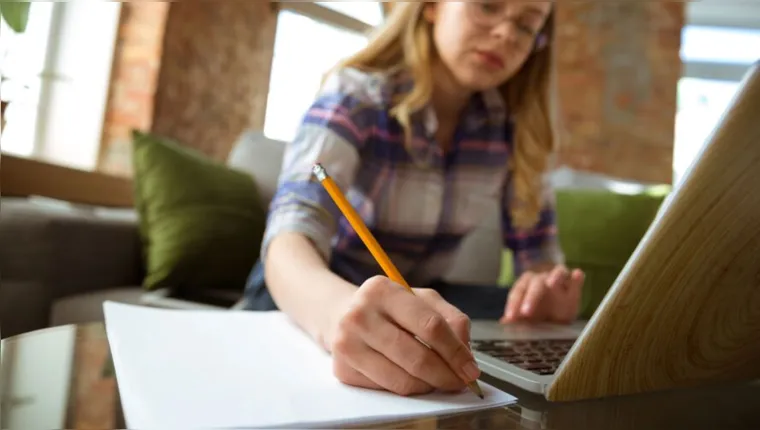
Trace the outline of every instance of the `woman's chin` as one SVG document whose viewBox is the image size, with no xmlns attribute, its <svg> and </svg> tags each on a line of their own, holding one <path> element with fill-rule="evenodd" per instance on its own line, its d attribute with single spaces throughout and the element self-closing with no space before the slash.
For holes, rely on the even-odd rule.
<svg viewBox="0 0 760 430">
<path fill-rule="evenodd" d="M 474 92 L 478 92 L 496 88 L 504 84 L 508 79 L 503 71 L 497 72 L 476 67 L 472 67 L 467 70 L 463 70 L 456 73 L 457 79 L 462 87 Z"/>
</svg>

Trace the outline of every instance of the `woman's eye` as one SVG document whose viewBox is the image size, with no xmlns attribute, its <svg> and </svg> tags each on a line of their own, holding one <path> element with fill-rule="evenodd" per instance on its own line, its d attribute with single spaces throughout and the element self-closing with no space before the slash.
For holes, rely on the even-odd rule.
<svg viewBox="0 0 760 430">
<path fill-rule="evenodd" d="M 536 23 L 532 22 L 527 22 L 530 20 L 520 20 L 516 23 L 519 30 L 524 33 L 532 35 L 538 33 L 537 27 L 538 28 L 539 27 Z"/>
<path fill-rule="evenodd" d="M 535 32 L 532 27 L 524 24 L 518 24 L 518 29 L 522 32 L 526 34 L 533 35 Z"/>
</svg>

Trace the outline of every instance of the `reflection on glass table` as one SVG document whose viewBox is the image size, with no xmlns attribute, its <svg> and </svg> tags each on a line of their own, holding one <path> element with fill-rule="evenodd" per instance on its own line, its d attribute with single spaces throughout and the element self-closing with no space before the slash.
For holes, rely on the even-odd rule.
<svg viewBox="0 0 760 430">
<path fill-rule="evenodd" d="M 125 428 L 107 337 L 102 322 L 48 329 L 17 336 L 3 341 L 0 374 L 2 381 L 2 407 L 0 428 L 27 430 L 60 428 L 79 429 Z M 426 418 L 357 428 L 444 429 L 523 429 L 527 430 L 548 429 L 557 430 L 660 429 L 687 428 L 691 430 L 723 428 L 738 429 L 760 429 L 760 415 L 755 410 L 760 401 L 760 383 L 741 383 L 690 390 L 683 390 L 569 403 L 550 403 L 537 396 L 485 375 L 482 380 L 516 397 L 517 404 L 474 413 Z"/>
</svg>

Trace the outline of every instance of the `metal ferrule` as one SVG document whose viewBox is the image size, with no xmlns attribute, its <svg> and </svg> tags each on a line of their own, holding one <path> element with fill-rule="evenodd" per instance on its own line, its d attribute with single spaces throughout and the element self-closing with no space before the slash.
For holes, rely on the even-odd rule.
<svg viewBox="0 0 760 430">
<path fill-rule="evenodd" d="M 312 171 L 313 173 L 319 181 L 324 181 L 327 177 L 327 173 L 323 166 L 321 164 L 317 163 L 313 166 Z"/>
</svg>

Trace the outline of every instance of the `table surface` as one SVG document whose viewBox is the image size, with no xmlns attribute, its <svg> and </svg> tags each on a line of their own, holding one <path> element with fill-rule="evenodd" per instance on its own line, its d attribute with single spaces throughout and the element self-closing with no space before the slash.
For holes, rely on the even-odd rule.
<svg viewBox="0 0 760 430">
<path fill-rule="evenodd" d="M 108 342 L 103 323 L 56 327 L 3 340 L 0 373 L 0 392 L 2 403 L 0 411 L 0 428 L 29 430 L 58 428 L 85 429 L 126 428 L 119 402 L 117 382 L 113 373 Z M 486 376 L 482 379 L 518 398 L 517 404 L 479 412 L 385 424 L 377 427 L 389 428 L 420 429 L 448 428 L 453 429 L 581 429 L 585 430 L 638 428 L 655 429 L 687 428 L 692 429 L 730 428 L 735 429 L 760 429 L 760 412 L 752 410 L 760 406 L 760 383 L 746 383 L 693 390 L 683 390 L 571 403 L 549 403 L 542 398 Z"/>
</svg>

